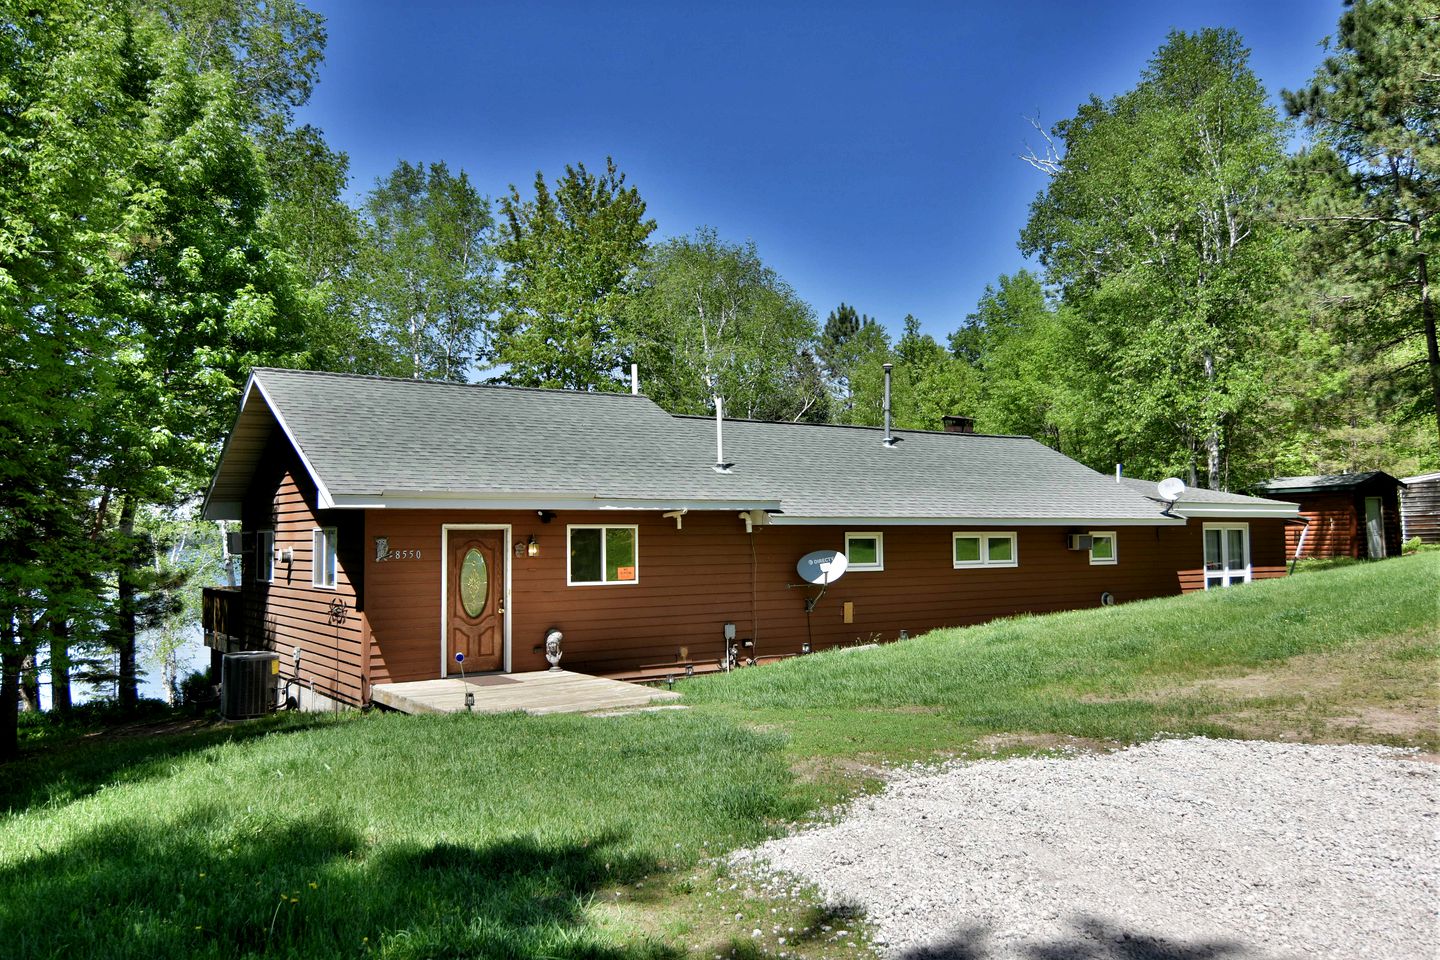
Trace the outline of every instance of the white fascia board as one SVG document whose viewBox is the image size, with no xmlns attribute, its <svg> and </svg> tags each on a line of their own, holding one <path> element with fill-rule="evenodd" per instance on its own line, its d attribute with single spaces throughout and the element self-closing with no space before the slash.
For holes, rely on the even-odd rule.
<svg viewBox="0 0 1440 960">
<path fill-rule="evenodd" d="M 849 516 L 827 517 L 780 514 L 770 516 L 773 525 L 806 526 L 965 526 L 984 527 L 1069 526 L 1105 527 L 1126 526 L 1178 526 L 1186 523 L 1184 517 L 1125 518 L 1027 517 L 1023 518 L 991 517 L 893 517 Z"/>
<path fill-rule="evenodd" d="M 259 393 L 300 459 L 307 472 L 317 489 L 318 509 L 334 508 L 336 504 L 323 480 L 308 458 L 277 405 L 272 400 L 262 383 L 251 374 L 251 381 Z M 242 412 L 249 397 L 249 391 L 242 403 Z"/>
<path fill-rule="evenodd" d="M 517 493 L 495 494 L 449 492 L 432 494 L 405 491 L 375 495 L 359 494 L 342 494 L 334 497 L 333 506 L 340 509 L 465 509 L 488 510 L 677 510 L 716 511 L 779 510 L 779 501 L 731 501 L 603 498 L 583 495 L 568 496 L 542 493 Z"/>
<path fill-rule="evenodd" d="M 1293 518 L 1299 515 L 1299 504 L 1250 503 L 1196 502 L 1187 503 L 1180 500 L 1173 508 L 1173 512 L 1186 517 L 1208 518 L 1212 517 L 1219 518 L 1231 517 L 1240 518 Z"/>
</svg>

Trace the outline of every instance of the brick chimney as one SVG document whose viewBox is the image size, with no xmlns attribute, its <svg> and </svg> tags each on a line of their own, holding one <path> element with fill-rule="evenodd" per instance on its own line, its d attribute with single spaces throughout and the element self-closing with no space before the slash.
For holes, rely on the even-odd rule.
<svg viewBox="0 0 1440 960">
<path fill-rule="evenodd" d="M 946 415 L 942 417 L 944 432 L 974 434 L 974 418 L 955 415 Z"/>
</svg>

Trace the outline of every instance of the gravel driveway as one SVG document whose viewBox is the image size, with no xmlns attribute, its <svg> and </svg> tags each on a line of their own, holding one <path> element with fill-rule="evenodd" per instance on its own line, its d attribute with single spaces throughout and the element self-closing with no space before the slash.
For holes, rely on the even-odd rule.
<svg viewBox="0 0 1440 960">
<path fill-rule="evenodd" d="M 1159 741 L 1110 754 L 963 763 L 935 772 L 902 772 L 880 796 L 859 800 L 842 820 L 738 854 L 737 862 L 761 865 L 765 882 L 775 893 L 789 889 L 783 875 L 794 874 L 819 887 L 830 902 L 860 906 L 877 929 L 880 946 L 891 957 L 943 957 L 958 960 L 1218 960 L 1268 958 L 1436 958 L 1440 880 L 1440 767 L 1388 748 L 1188 739 Z"/>
</svg>

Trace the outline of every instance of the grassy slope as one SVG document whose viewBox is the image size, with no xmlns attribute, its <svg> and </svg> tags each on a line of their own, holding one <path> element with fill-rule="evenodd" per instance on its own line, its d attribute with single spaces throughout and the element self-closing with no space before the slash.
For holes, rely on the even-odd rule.
<svg viewBox="0 0 1440 960">
<path fill-rule="evenodd" d="M 1209 594 L 947 631 L 869 652 L 824 654 L 685 685 L 693 710 L 599 720 L 580 717 L 293 717 L 182 734 L 73 741 L 0 771 L 0 948 L 7 957 L 362 956 L 667 957 L 695 945 L 705 960 L 733 933 L 756 954 L 749 927 L 783 923 L 785 917 L 691 869 L 705 854 L 753 842 L 854 784 L 853 779 L 794 779 L 791 768 L 973 751 L 976 737 L 1025 733 L 1131 740 L 1156 733 L 1241 731 L 1245 711 L 1271 717 L 1314 699 L 1320 726 L 1297 726 L 1294 736 L 1334 735 L 1328 721 L 1369 701 L 1424 701 L 1433 714 L 1440 555 L 1430 554 Z M 1294 671 L 1301 689 L 1225 691 L 1205 685 L 1204 678 L 1283 668 Z M 802 955 L 853 955 L 855 949 L 820 940 L 798 945 Z M 1434 725 L 1400 740 L 1434 746 Z M 1318 671 L 1340 677 L 1335 684 L 1305 689 Z"/>
<path fill-rule="evenodd" d="M 973 628 L 944 630 L 861 654 L 832 651 L 758 670 L 693 681 L 683 688 L 689 702 L 723 715 L 783 729 L 793 735 L 793 751 L 802 757 L 874 755 L 888 760 L 917 758 L 991 734 L 1036 733 L 1132 742 L 1162 733 L 1234 734 L 1245 729 L 1244 710 L 1286 706 L 1323 692 L 1301 683 L 1287 694 L 1259 685 L 1257 697 L 1233 697 L 1196 680 L 1260 669 L 1299 655 L 1330 657 L 1324 667 L 1370 683 L 1344 685 L 1346 694 L 1333 704 L 1337 718 L 1361 701 L 1423 698 L 1433 711 L 1440 599 L 1440 554 L 1421 555 L 1226 590 L 1046 616 L 1017 617 Z M 1373 738 L 1434 747 L 1440 743 L 1433 727 L 1412 736 Z M 1323 739 L 1324 723 L 1289 733 Z M 1379 658 L 1354 655 L 1358 647 L 1381 651 Z"/>
</svg>

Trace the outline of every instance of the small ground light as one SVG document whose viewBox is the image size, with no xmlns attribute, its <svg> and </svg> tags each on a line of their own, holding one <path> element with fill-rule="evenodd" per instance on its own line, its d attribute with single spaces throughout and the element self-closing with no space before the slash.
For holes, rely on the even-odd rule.
<svg viewBox="0 0 1440 960">
<path fill-rule="evenodd" d="M 807 641 L 802 642 L 801 651 L 802 654 L 809 654 L 811 651 L 811 644 Z"/>
<path fill-rule="evenodd" d="M 686 663 L 686 677 L 693 677 L 694 673 L 694 665 Z"/>
<path fill-rule="evenodd" d="M 909 639 L 908 630 L 902 628 L 899 632 L 899 639 L 903 641 Z"/>
</svg>

